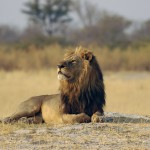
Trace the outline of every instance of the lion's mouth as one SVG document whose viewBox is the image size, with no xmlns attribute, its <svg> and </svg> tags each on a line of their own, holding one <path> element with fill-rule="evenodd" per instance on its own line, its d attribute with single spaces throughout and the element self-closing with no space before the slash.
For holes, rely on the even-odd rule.
<svg viewBox="0 0 150 150">
<path fill-rule="evenodd" d="M 58 71 L 58 75 L 63 76 L 68 79 L 72 77 L 68 75 L 67 75 L 64 73 L 60 71 Z"/>
</svg>

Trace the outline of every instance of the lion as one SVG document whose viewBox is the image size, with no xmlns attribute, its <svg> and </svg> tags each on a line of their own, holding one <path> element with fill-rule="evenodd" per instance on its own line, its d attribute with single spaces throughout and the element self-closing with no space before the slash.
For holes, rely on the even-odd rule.
<svg viewBox="0 0 150 150">
<path fill-rule="evenodd" d="M 101 117 L 104 113 L 103 107 L 105 106 L 105 91 L 103 79 L 103 75 L 99 65 L 95 57 L 92 52 L 81 47 L 77 47 L 74 51 L 68 51 L 64 56 L 63 61 L 59 62 L 57 66 L 57 74 L 60 82 L 59 93 L 60 94 L 35 96 L 21 103 L 14 114 L 9 117 L 3 119 L 2 122 L 5 123 L 10 123 L 18 121 L 20 118 L 25 117 L 29 119 L 33 123 L 40 123 L 44 122 L 48 124 L 71 123 L 71 124 L 75 123 L 98 122 L 102 121 Z"/>
</svg>

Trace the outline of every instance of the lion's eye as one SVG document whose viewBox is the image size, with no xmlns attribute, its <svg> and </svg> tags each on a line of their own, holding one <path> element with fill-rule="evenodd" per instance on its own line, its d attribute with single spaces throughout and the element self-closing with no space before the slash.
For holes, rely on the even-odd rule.
<svg viewBox="0 0 150 150">
<path fill-rule="evenodd" d="M 76 60 L 73 60 L 70 62 L 75 63 L 76 63 Z"/>
</svg>

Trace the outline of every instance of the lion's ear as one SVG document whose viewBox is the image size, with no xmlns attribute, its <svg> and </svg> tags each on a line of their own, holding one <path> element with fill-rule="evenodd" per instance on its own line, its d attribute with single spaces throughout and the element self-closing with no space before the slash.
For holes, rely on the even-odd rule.
<svg viewBox="0 0 150 150">
<path fill-rule="evenodd" d="M 86 60 L 91 61 L 93 56 L 94 55 L 90 52 L 85 52 L 87 53 L 82 53 L 82 58 Z"/>
</svg>

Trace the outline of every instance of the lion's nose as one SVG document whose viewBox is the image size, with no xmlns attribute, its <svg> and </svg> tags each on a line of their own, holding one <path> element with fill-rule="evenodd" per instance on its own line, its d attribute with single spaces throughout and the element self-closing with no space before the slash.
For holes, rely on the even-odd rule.
<svg viewBox="0 0 150 150">
<path fill-rule="evenodd" d="M 57 67 L 59 68 L 63 68 L 66 67 L 62 64 L 58 64 Z"/>
</svg>

